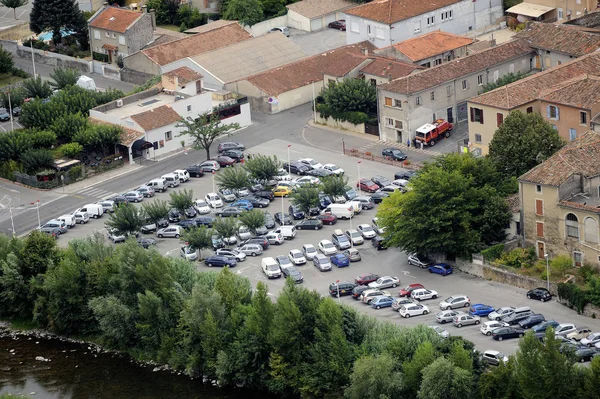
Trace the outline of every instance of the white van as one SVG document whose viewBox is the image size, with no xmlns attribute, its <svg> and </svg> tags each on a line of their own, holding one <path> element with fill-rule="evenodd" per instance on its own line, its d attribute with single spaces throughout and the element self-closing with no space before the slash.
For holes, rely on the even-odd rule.
<svg viewBox="0 0 600 399">
<path fill-rule="evenodd" d="M 76 220 L 74 216 L 72 215 L 63 215 L 55 219 L 65 223 L 66 227 L 70 229 L 76 225 Z"/>
<path fill-rule="evenodd" d="M 278 264 L 273 257 L 264 257 L 261 262 L 261 267 L 264 274 L 269 278 L 277 278 L 281 277 L 281 270 Z"/>
<path fill-rule="evenodd" d="M 77 224 L 85 224 L 89 221 L 89 217 L 87 213 L 85 212 L 76 211 L 71 215 L 74 217 Z"/>
<path fill-rule="evenodd" d="M 351 200 L 353 201 L 348 201 L 344 204 L 350 205 L 353 207 L 354 213 L 355 215 L 361 213 L 362 209 L 362 203 L 359 201 Z"/>
<path fill-rule="evenodd" d="M 172 173 L 178 176 L 181 183 L 186 182 L 190 179 L 190 175 L 188 171 L 183 169 L 180 169 L 176 170 Z"/>
<path fill-rule="evenodd" d="M 95 203 L 103 207 L 105 213 L 114 213 L 116 206 L 115 202 L 111 200 L 102 200 L 104 201 L 99 201 Z"/>
<path fill-rule="evenodd" d="M 320 214 L 325 214 L 330 213 L 334 215 L 339 219 L 349 219 L 354 216 L 354 209 L 352 205 L 348 204 L 329 204 Z"/>
<path fill-rule="evenodd" d="M 165 179 L 161 178 L 156 178 L 158 179 L 154 179 L 147 183 L 145 185 L 153 188 L 155 192 L 163 192 L 167 190 L 168 186 L 167 182 Z"/>
<path fill-rule="evenodd" d="M 180 180 L 179 176 L 173 173 L 172 173 L 164 175 L 160 177 L 165 180 L 168 186 L 168 187 L 173 188 L 179 186 L 180 182 Z"/>
<path fill-rule="evenodd" d="M 96 219 L 101 217 L 104 213 L 104 209 L 101 205 L 95 204 L 89 204 L 85 205 L 81 208 L 77 209 L 76 212 L 85 212 L 90 218 L 94 218 Z"/>
<path fill-rule="evenodd" d="M 282 235 L 284 239 L 289 240 L 295 238 L 297 231 L 295 227 L 294 226 L 284 225 L 273 231 L 274 233 L 278 233 Z"/>
</svg>

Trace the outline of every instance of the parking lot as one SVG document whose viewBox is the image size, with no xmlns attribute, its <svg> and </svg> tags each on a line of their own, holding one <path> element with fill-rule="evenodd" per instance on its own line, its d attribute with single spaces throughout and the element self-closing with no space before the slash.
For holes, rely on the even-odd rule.
<svg viewBox="0 0 600 399">
<path fill-rule="evenodd" d="M 472 303 L 485 303 L 495 307 L 506 306 L 530 306 L 534 312 L 543 313 L 547 319 L 553 319 L 559 322 L 572 322 L 578 325 L 586 325 L 600 332 L 600 320 L 579 316 L 573 311 L 553 301 L 544 303 L 527 300 L 524 290 L 480 279 L 457 272 L 446 277 L 428 273 L 427 270 L 408 265 L 406 254 L 394 248 L 377 252 L 367 240 L 363 245 L 355 247 L 361 252 L 362 260 L 340 270 L 334 266 L 331 272 L 319 272 L 310 261 L 298 268 L 304 277 L 304 287 L 328 296 L 328 284 L 338 281 L 353 281 L 357 275 L 369 272 L 400 277 L 401 287 L 413 283 L 422 283 L 426 288 L 437 290 L 440 298 L 422 302 L 431 308 L 428 315 L 405 319 L 390 308 L 376 310 L 347 296 L 340 298 L 340 303 L 348 304 L 373 317 L 402 325 L 411 326 L 419 324 L 434 325 L 439 302 L 450 295 L 461 294 L 469 295 Z M 297 231 L 297 237 L 278 246 L 271 245 L 261 256 L 249 257 L 235 267 L 234 272 L 248 278 L 254 285 L 259 281 L 267 282 L 270 295 L 276 298 L 284 284 L 284 279 L 268 280 L 262 272 L 260 265 L 263 256 L 275 257 L 279 255 L 287 255 L 291 249 L 301 249 L 303 244 L 312 244 L 316 247 L 321 239 L 330 239 L 334 229 L 347 230 L 363 223 L 371 223 L 378 206 L 371 210 L 365 210 L 350 220 L 339 220 L 335 226 L 325 226 L 319 231 Z M 363 178 L 380 174 L 391 179 L 398 168 L 365 160 L 359 164 L 357 159 L 302 145 L 293 145 L 288 149 L 291 160 L 303 157 L 311 157 L 322 163 L 334 163 L 344 169 L 351 182 L 356 182 L 359 176 Z M 499 342 L 480 333 L 479 326 L 466 326 L 460 329 L 447 323 L 445 327 L 451 335 L 461 335 L 474 342 L 479 350 L 495 349 L 508 354 L 514 353 L 518 343 L 517 339 Z M 97 231 L 105 235 L 104 222 L 108 219 L 106 215 L 98 220 L 92 220 L 86 225 L 78 225 L 58 240 L 59 245 L 66 246 L 70 239 L 82 237 Z M 288 161 L 287 141 L 276 139 L 249 149 L 245 153 L 275 155 L 283 161 Z M 192 189 L 196 198 L 203 198 L 206 193 L 213 191 L 213 175 L 207 174 L 201 178 L 192 178 L 187 182 L 180 185 L 179 189 Z M 158 251 L 165 255 L 177 257 L 182 243 L 173 237 L 160 239 L 156 238 Z M 271 213 L 287 211 L 290 201 L 286 198 L 277 198 L 265 209 Z M 123 188 L 123 192 L 136 188 L 146 182 L 140 181 Z M 165 193 L 159 193 L 153 198 L 168 200 L 171 189 Z M 199 271 L 213 270 L 198 261 L 197 266 Z M 396 297 L 400 287 L 386 290 Z M 189 159 L 182 160 L 181 168 L 191 163 Z M 202 256 L 208 256 L 209 250 L 204 250 Z M 146 198 L 145 202 L 154 200 Z"/>
</svg>

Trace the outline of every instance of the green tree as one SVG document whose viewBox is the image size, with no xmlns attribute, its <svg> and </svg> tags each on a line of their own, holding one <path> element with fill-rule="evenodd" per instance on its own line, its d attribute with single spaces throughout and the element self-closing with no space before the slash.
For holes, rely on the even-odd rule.
<svg viewBox="0 0 600 399">
<path fill-rule="evenodd" d="M 12 55 L 9 51 L 5 50 L 1 45 L 0 47 L 0 73 L 5 74 L 11 73 L 14 67 L 14 63 Z M 2 4 L 9 8 L 14 8 L 5 4 L 6 1 L 10 3 L 15 2 L 20 2 L 24 0 L 0 0 L 0 4 Z"/>
<path fill-rule="evenodd" d="M 397 360 L 392 357 L 387 353 L 377 356 L 367 355 L 357 359 L 354 364 L 353 371 L 350 377 L 350 385 L 345 389 L 344 396 L 348 399 L 390 399 L 402 397 L 403 385 L 403 374 L 397 370 Z"/>
<path fill-rule="evenodd" d="M 78 143 L 88 150 L 96 151 L 100 149 L 105 156 L 114 153 L 114 146 L 121 141 L 121 135 L 123 131 L 122 127 L 115 125 L 98 124 L 96 125 L 89 126 L 84 130 L 80 130 L 75 133 L 72 138 L 73 141 Z"/>
<path fill-rule="evenodd" d="M 341 175 L 330 175 L 332 176 L 325 177 L 321 179 L 322 185 L 322 192 L 332 197 L 342 196 L 346 193 L 349 179 L 345 176 Z"/>
<path fill-rule="evenodd" d="M 265 213 L 257 209 L 253 209 L 250 211 L 246 211 L 241 213 L 238 218 L 239 222 L 249 228 L 250 230 L 254 230 L 264 225 L 265 223 Z"/>
<path fill-rule="evenodd" d="M 418 399 L 447 399 L 470 398 L 472 390 L 472 373 L 461 368 L 453 365 L 451 361 L 443 357 L 439 357 L 429 365 L 423 369 L 421 387 L 418 394 Z"/>
<path fill-rule="evenodd" d="M 52 31 L 52 39 L 55 45 L 61 43 L 62 38 L 61 34 L 61 30 L 70 30 L 84 36 L 85 41 L 87 44 L 87 22 L 79 9 L 78 4 L 75 0 L 43 0 L 39 1 L 35 0 L 30 15 L 30 30 L 37 34 L 47 31 Z"/>
<path fill-rule="evenodd" d="M 36 130 L 28 132 L 31 142 L 32 146 L 35 148 L 49 148 L 53 146 L 56 142 L 56 135 L 54 132 L 45 130 Z"/>
<path fill-rule="evenodd" d="M 20 157 L 20 161 L 25 172 L 32 175 L 42 170 L 47 169 L 51 169 L 54 165 L 54 159 L 51 152 L 46 149 L 30 149 L 22 153 Z"/>
<path fill-rule="evenodd" d="M 110 214 L 109 220 L 105 222 L 107 228 L 114 229 L 120 234 L 131 235 L 139 231 L 145 222 L 142 209 L 133 205 L 134 204 L 126 203 L 116 208 L 114 213 Z"/>
<path fill-rule="evenodd" d="M 6 109 L 9 109 L 22 106 L 24 101 L 26 97 L 24 90 L 21 86 L 17 86 L 13 87 L 9 87 L 4 89 L 0 91 L 0 105 Z M 10 94 L 10 102 L 9 99 L 9 92 Z"/>
<path fill-rule="evenodd" d="M 225 307 L 226 314 L 231 314 L 236 307 L 249 304 L 252 296 L 252 286 L 249 280 L 231 272 L 228 268 L 224 268 L 218 275 L 215 284 L 215 290 L 221 298 Z"/>
<path fill-rule="evenodd" d="M 272 17 L 281 15 L 286 12 L 286 0 L 260 0 L 264 14 L 265 19 L 268 19 Z"/>
<path fill-rule="evenodd" d="M 168 0 L 164 1 L 158 0 L 148 0 L 147 5 L 148 9 L 155 9 L 157 23 L 161 25 L 166 24 L 176 24 L 178 16 L 178 12 L 181 7 L 179 1 L 175 0 Z"/>
<path fill-rule="evenodd" d="M 64 144 L 59 147 L 58 146 L 58 151 L 63 155 L 69 158 L 78 159 L 80 159 L 79 158 L 83 151 L 83 145 L 82 147 L 79 143 L 73 142 L 72 143 L 68 143 Z"/>
<path fill-rule="evenodd" d="M 563 277 L 569 269 L 573 268 L 573 261 L 571 257 L 566 255 L 559 255 L 551 259 L 550 263 L 552 270 L 556 272 L 559 276 Z"/>
<path fill-rule="evenodd" d="M 237 190 L 244 188 L 250 187 L 250 178 L 248 174 L 244 168 L 232 167 L 230 168 L 226 168 L 221 171 L 215 177 L 216 182 L 218 186 L 224 189 Z"/>
<path fill-rule="evenodd" d="M 319 189 L 315 187 L 304 186 L 297 189 L 292 195 L 292 203 L 300 208 L 308 216 L 310 209 L 319 206 Z"/>
<path fill-rule="evenodd" d="M 153 223 L 158 223 L 162 219 L 167 219 L 168 215 L 170 209 L 167 202 L 163 200 L 157 199 L 151 202 L 147 202 L 142 205 L 142 208 L 147 219 Z"/>
<path fill-rule="evenodd" d="M 519 398 L 518 387 L 515 378 L 515 371 L 516 363 L 514 358 L 512 355 L 507 363 L 502 363 L 495 368 L 495 369 L 482 374 L 479 380 L 478 389 L 481 398 L 492 399 L 496 399 Z"/>
<path fill-rule="evenodd" d="M 169 204 L 171 207 L 176 209 L 183 215 L 185 214 L 185 210 L 193 206 L 194 205 L 193 190 L 183 189 L 185 190 L 179 190 L 176 192 L 170 192 L 170 199 Z"/>
<path fill-rule="evenodd" d="M 18 8 L 28 4 L 28 0 L 0 0 L 0 4 L 1 4 L 8 8 L 12 8 L 13 9 L 13 13 L 14 19 L 17 19 L 16 14 L 16 8 Z"/>
<path fill-rule="evenodd" d="M 520 71 L 515 73 L 508 73 L 498 78 L 496 82 L 487 83 L 482 86 L 482 90 L 480 94 L 487 92 L 514 82 L 522 79 L 528 75 Z"/>
<path fill-rule="evenodd" d="M 31 149 L 31 139 L 24 130 L 15 130 L 0 135 L 0 157 L 3 161 L 14 160 L 19 160 L 23 153 Z"/>
<path fill-rule="evenodd" d="M 43 81 L 40 76 L 27 79 L 22 82 L 22 86 L 25 92 L 26 97 L 31 98 L 37 98 L 44 99 L 50 97 L 52 94 L 52 89 L 50 85 L 47 81 Z"/>
<path fill-rule="evenodd" d="M 542 397 L 549 397 L 544 383 L 544 379 L 540 374 L 539 368 L 543 363 L 543 358 L 544 344 L 536 337 L 532 333 L 526 335 L 519 343 L 519 348 L 516 355 L 516 360 L 515 379 L 518 384 L 521 397 L 525 399 L 532 399 Z"/>
<path fill-rule="evenodd" d="M 207 112 L 198 115 L 198 118 L 187 117 L 186 119 L 183 119 L 175 126 L 183 128 L 178 137 L 184 137 L 187 135 L 193 138 L 193 146 L 197 149 L 205 149 L 207 159 L 210 159 L 210 147 L 216 138 L 221 135 L 240 128 L 239 124 L 235 123 L 231 124 L 223 124 L 216 113 L 211 113 Z"/>
<path fill-rule="evenodd" d="M 102 339 L 107 346 L 122 349 L 130 348 L 134 345 L 136 337 L 135 318 L 135 310 L 126 305 L 121 299 L 113 295 L 93 298 L 89 301 L 89 305 L 99 325 L 99 328 L 102 333 Z"/>
<path fill-rule="evenodd" d="M 236 218 L 227 217 L 225 218 L 217 217 L 213 223 L 212 229 L 223 239 L 226 240 L 233 236 L 235 236 L 239 229 L 239 226 Z"/>
<path fill-rule="evenodd" d="M 19 272 L 23 277 L 27 281 L 45 273 L 50 268 L 57 265 L 60 260 L 60 254 L 57 247 L 56 240 L 46 234 L 33 230 L 27 237 L 19 253 Z"/>
<path fill-rule="evenodd" d="M 43 130 L 47 129 L 57 120 L 65 116 L 68 112 L 68 108 L 64 103 L 60 103 L 56 101 L 50 101 L 45 103 L 40 100 L 34 100 L 23 104 L 22 109 L 22 113 L 19 119 L 20 124 L 27 128 L 35 128 Z"/>
<path fill-rule="evenodd" d="M 473 364 L 472 351 L 467 350 L 461 342 L 455 342 L 452 347 L 450 354 L 448 358 L 455 366 L 463 369 L 469 372 L 473 372 Z"/>
<path fill-rule="evenodd" d="M 348 78 L 338 83 L 331 83 L 323 90 L 321 95 L 325 103 L 334 113 L 357 112 L 361 112 L 368 114 L 376 112 L 376 88 L 368 82 L 362 79 Z"/>
<path fill-rule="evenodd" d="M 204 249 L 212 248 L 212 230 L 207 228 L 204 226 L 193 228 L 187 229 L 183 229 L 181 239 L 185 242 L 187 242 L 190 247 L 197 250 L 201 252 Z"/>
<path fill-rule="evenodd" d="M 57 118 L 50 127 L 50 128 L 57 136 L 60 141 L 64 143 L 69 143 L 75 135 L 87 129 L 87 118 L 80 113 L 69 113 L 60 118 Z"/>
<path fill-rule="evenodd" d="M 55 81 L 50 83 L 52 86 L 58 89 L 62 89 L 68 86 L 72 86 L 76 84 L 78 80 L 81 75 L 80 72 L 74 69 L 57 67 L 50 73 L 50 77 Z"/>
<path fill-rule="evenodd" d="M 523 113 L 518 110 L 510 114 L 496 131 L 489 145 L 489 158 L 494 166 L 507 177 L 513 176 L 518 177 L 547 159 L 564 145 L 564 141 L 560 137 L 557 131 L 540 115 L 536 113 Z"/>
<path fill-rule="evenodd" d="M 583 376 L 583 381 L 579 389 L 578 398 L 585 399 L 591 399 L 596 398 L 600 389 L 600 356 L 595 356 L 591 361 L 589 369 L 586 369 Z"/>
<path fill-rule="evenodd" d="M 411 395 L 416 395 L 416 394 L 421 386 L 422 376 L 422 371 L 429 365 L 433 363 L 437 356 L 434 348 L 431 342 L 424 342 L 418 346 L 412 357 L 412 359 L 403 363 L 402 368 L 404 372 L 404 379 L 406 387 L 406 391 Z"/>
<path fill-rule="evenodd" d="M 29 295 L 29 279 L 21 273 L 18 254 L 10 252 L 6 257 L 0 261 L 0 315 L 3 317 L 13 317 L 25 320 L 31 316 L 31 301 L 28 299 Z"/>
<path fill-rule="evenodd" d="M 282 165 L 280 160 L 275 156 L 267 156 L 259 154 L 253 156 L 245 161 L 244 167 L 252 178 L 262 182 L 266 182 L 273 179 L 277 174 Z"/>
<path fill-rule="evenodd" d="M 223 18 L 229 20 L 237 20 L 242 24 L 251 26 L 265 19 L 261 1 L 259 0 L 228 0 L 228 4 L 226 9 L 223 13 Z"/>
</svg>

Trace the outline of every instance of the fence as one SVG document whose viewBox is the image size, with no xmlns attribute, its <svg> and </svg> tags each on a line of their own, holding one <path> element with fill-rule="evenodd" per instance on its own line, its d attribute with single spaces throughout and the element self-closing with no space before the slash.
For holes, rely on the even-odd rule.
<svg viewBox="0 0 600 399">
<path fill-rule="evenodd" d="M 287 15 L 277 17 L 273 18 L 263 21 L 251 26 L 245 26 L 244 28 L 251 34 L 255 37 L 261 36 L 269 32 L 272 28 L 284 26 L 288 26 L 288 19 Z"/>
<path fill-rule="evenodd" d="M 405 160 L 406 161 L 397 161 L 389 157 L 378 156 L 368 151 L 362 151 L 355 149 L 347 149 L 344 144 L 343 149 L 343 153 L 346 155 L 369 160 L 383 163 L 407 169 L 416 170 L 421 168 L 421 164 Z"/>
</svg>

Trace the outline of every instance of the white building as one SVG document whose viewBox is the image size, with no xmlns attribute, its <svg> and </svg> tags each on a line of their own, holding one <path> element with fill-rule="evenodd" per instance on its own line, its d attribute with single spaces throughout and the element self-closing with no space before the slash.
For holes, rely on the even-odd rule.
<svg viewBox="0 0 600 399">
<path fill-rule="evenodd" d="M 422 34 L 438 30 L 460 35 L 494 24 L 498 18 L 503 17 L 502 0 L 477 1 L 473 0 L 430 0 L 426 1 L 404 0 L 376 0 L 346 10 L 346 37 L 347 45 L 368 40 L 372 42 L 378 48 L 386 47 Z"/>
</svg>

